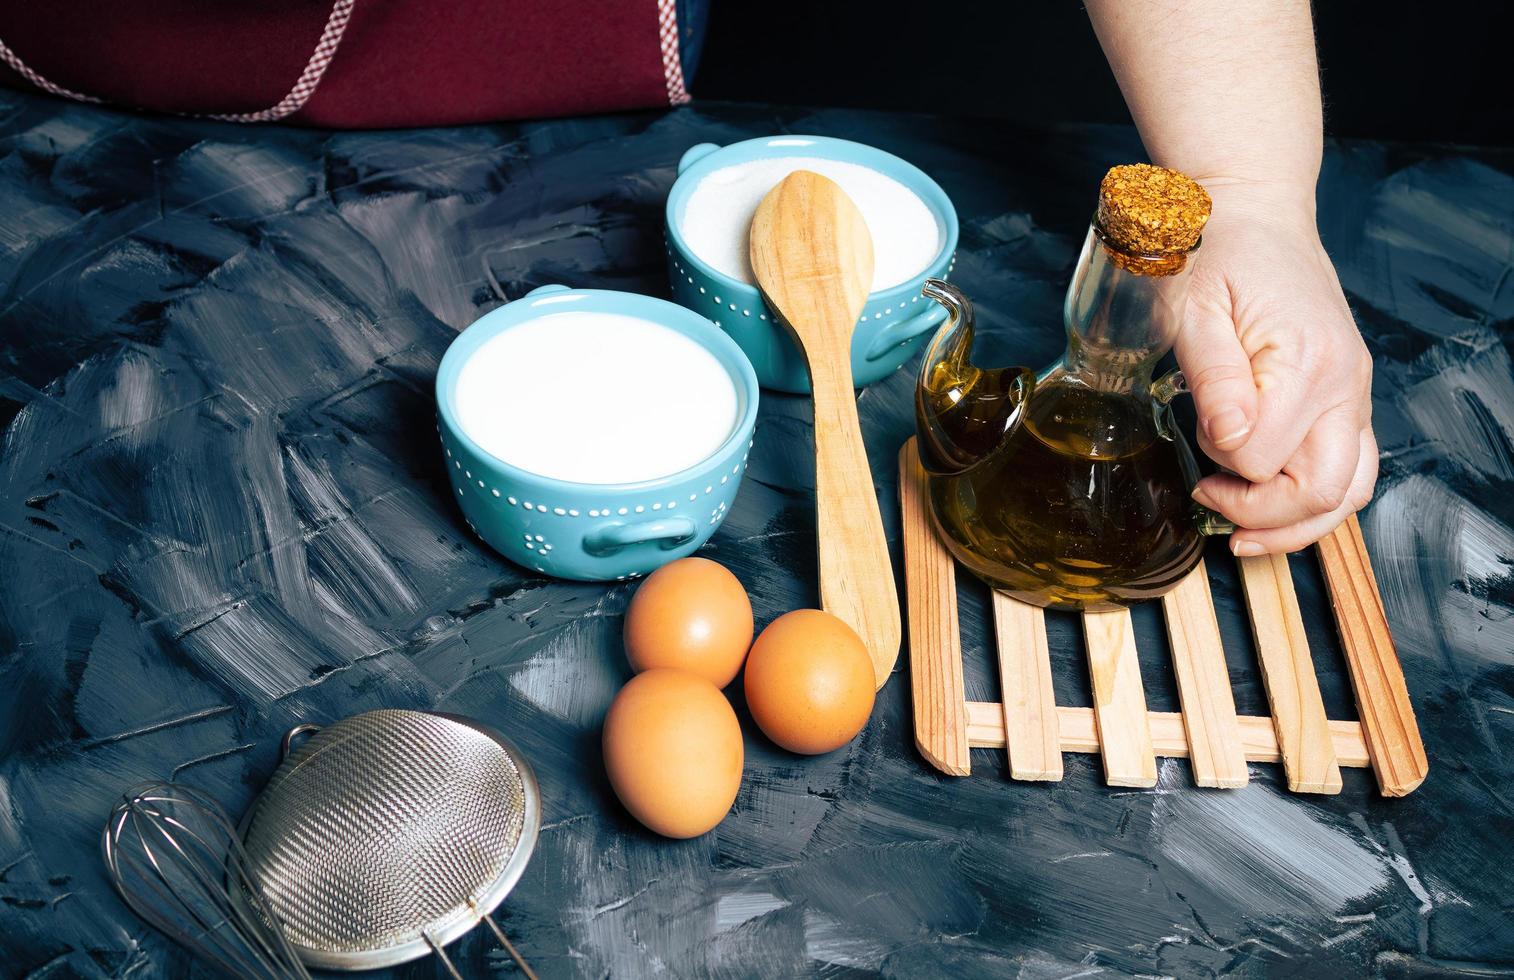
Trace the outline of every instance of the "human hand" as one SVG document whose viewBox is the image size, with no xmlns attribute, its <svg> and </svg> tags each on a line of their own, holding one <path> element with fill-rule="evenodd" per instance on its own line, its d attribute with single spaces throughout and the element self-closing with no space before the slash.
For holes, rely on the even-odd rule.
<svg viewBox="0 0 1514 980">
<path fill-rule="evenodd" d="M 1233 184 L 1210 187 L 1215 214 L 1206 228 L 1191 285 L 1187 319 L 1174 350 L 1197 404 L 1200 448 L 1229 472 L 1200 480 L 1193 498 L 1239 525 L 1230 547 L 1239 556 L 1295 551 L 1321 538 L 1372 497 L 1379 455 L 1371 429 L 1371 361 L 1315 227 L 1312 189 Z"/>
</svg>

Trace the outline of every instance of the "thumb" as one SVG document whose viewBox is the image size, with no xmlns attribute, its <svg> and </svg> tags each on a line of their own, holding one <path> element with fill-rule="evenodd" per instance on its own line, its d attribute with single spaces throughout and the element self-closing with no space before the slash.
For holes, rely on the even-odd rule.
<svg viewBox="0 0 1514 980">
<path fill-rule="evenodd" d="M 1244 446 L 1254 429 L 1258 412 L 1258 399 L 1250 359 L 1239 341 L 1232 318 L 1223 310 L 1190 308 L 1189 315 L 1175 345 L 1175 354 L 1193 397 L 1200 425 L 1200 444 L 1210 456 L 1232 453 Z"/>
</svg>

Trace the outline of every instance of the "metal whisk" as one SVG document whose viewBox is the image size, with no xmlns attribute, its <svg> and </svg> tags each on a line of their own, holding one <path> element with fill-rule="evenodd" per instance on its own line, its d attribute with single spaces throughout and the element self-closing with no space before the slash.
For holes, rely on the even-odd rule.
<svg viewBox="0 0 1514 980">
<path fill-rule="evenodd" d="M 309 980 L 309 975 L 283 933 L 274 912 L 249 869 L 249 861 L 233 825 L 216 801 L 188 786 L 150 781 L 127 790 L 112 810 L 101 841 L 111 879 L 129 907 L 150 924 L 229 975 L 256 980 Z"/>
</svg>

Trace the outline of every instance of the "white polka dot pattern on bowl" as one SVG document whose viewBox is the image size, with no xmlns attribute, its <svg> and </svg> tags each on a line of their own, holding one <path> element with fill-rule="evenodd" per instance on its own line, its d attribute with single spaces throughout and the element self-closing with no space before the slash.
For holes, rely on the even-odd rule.
<svg viewBox="0 0 1514 980">
<path fill-rule="evenodd" d="M 502 486 L 490 486 L 491 473 L 487 464 L 476 474 L 460 460 L 477 458 L 438 433 L 447 460 L 454 462 L 452 485 L 460 500 L 465 523 L 484 543 L 500 551 L 519 564 L 543 574 L 577 577 L 584 574 L 579 542 L 599 522 L 630 524 L 663 518 L 666 511 L 668 521 L 702 497 L 710 497 L 708 519 L 695 537 L 702 543 L 725 518 L 736 487 L 735 480 L 747 464 L 754 440 L 749 439 L 742 456 L 708 484 L 667 487 L 660 492 L 681 495 L 654 499 L 645 490 L 624 501 L 606 500 L 584 508 L 568 506 L 569 501 L 517 496 Z M 636 561 L 655 563 L 654 550 L 633 553 Z M 644 575 L 645 571 L 620 574 L 615 580 L 626 581 Z M 499 514 L 504 523 L 486 518 L 490 511 Z M 589 518 L 576 529 L 569 525 L 582 518 Z"/>
</svg>

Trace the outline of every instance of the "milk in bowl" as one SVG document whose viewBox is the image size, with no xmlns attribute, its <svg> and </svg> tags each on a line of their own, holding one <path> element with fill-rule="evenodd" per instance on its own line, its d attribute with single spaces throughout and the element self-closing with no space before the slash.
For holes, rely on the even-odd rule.
<svg viewBox="0 0 1514 980">
<path fill-rule="evenodd" d="M 463 366 L 456 388 L 458 425 L 487 453 L 543 478 L 585 484 L 637 483 L 677 473 L 709 457 L 728 438 L 737 420 L 736 384 L 711 352 L 687 336 L 648 320 L 618 314 L 576 311 L 550 314 L 495 336 L 476 351 Z"/>
<path fill-rule="evenodd" d="M 756 378 L 738 347 L 707 320 L 666 301 L 616 292 L 545 287 L 480 319 L 452 344 L 438 373 L 437 392 L 444 457 L 455 495 L 471 527 L 490 544 L 524 566 L 561 577 L 598 580 L 634 577 L 695 550 L 728 514 L 750 448 L 757 398 Z"/>
<path fill-rule="evenodd" d="M 788 156 L 752 160 L 717 169 L 700 178 L 689 197 L 678 226 L 684 242 L 693 254 L 719 272 L 750 286 L 756 282 L 749 262 L 748 233 L 756 209 L 761 200 L 788 175 L 800 169 L 817 173 L 836 182 L 858 207 L 872 236 L 874 257 L 873 293 L 911 281 L 927 268 L 940 250 L 941 233 L 934 215 L 921 198 L 902 183 L 874 169 L 860 164 L 811 156 Z"/>
<path fill-rule="evenodd" d="M 908 358 L 945 318 L 932 303 L 921 302 L 920 289 L 927 277 L 944 278 L 952 271 L 958 232 L 955 211 L 943 190 L 927 175 L 901 158 L 865 144 L 819 136 L 780 136 L 748 140 L 726 146 L 699 144 L 684 152 L 665 210 L 669 279 L 675 301 L 711 319 L 750 357 L 761 385 L 789 392 L 809 391 L 808 369 L 796 344 L 767 307 L 754 283 L 748 255 L 751 218 L 763 197 L 792 172 L 803 168 L 831 179 L 856 203 L 871 233 L 874 255 L 874 277 L 868 299 L 852 337 L 852 376 L 859 387 L 886 377 Z"/>
</svg>

